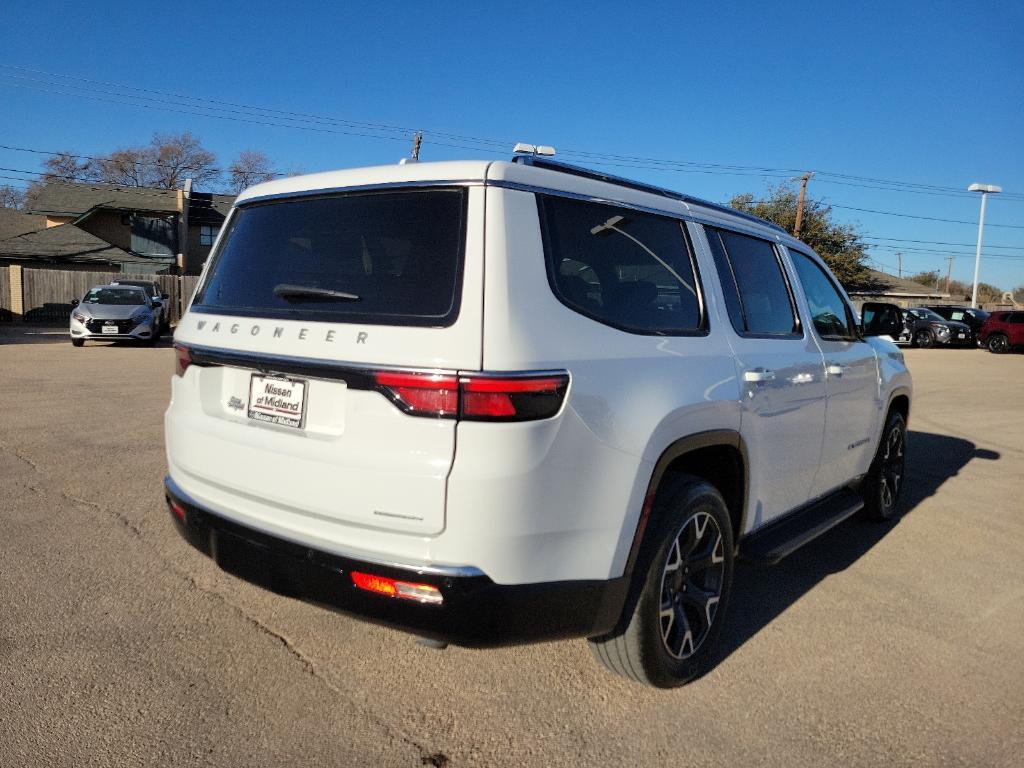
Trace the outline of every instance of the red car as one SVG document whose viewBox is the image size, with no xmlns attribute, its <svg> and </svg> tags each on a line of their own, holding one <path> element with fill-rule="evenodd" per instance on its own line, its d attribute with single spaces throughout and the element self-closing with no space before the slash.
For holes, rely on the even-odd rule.
<svg viewBox="0 0 1024 768">
<path fill-rule="evenodd" d="M 998 311 L 992 313 L 982 327 L 978 337 L 980 343 L 994 353 L 1001 354 L 1007 352 L 1014 346 L 1024 346 L 1024 311 Z"/>
</svg>

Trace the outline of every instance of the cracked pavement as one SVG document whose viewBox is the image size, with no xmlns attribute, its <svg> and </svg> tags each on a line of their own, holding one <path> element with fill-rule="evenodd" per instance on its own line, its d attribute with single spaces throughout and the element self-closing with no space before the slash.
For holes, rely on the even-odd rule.
<svg viewBox="0 0 1024 768">
<path fill-rule="evenodd" d="M 687 689 L 655 692 L 608 675 L 591 659 L 583 640 L 491 651 L 429 650 L 407 636 L 259 590 L 224 573 L 177 538 L 164 507 L 162 419 L 174 360 L 170 349 L 96 345 L 74 350 L 61 335 L 27 345 L 21 329 L 0 328 L 0 387 L 6 407 L 0 420 L 0 766 L 267 765 L 696 765 L 1016 765 L 1024 744 L 1020 723 L 1024 717 L 1024 402 L 1007 396 L 1024 381 L 1024 355 L 999 357 L 975 350 L 907 351 L 919 395 L 910 418 L 909 514 L 887 526 L 850 520 L 771 570 L 741 566 L 717 665 Z"/>
</svg>

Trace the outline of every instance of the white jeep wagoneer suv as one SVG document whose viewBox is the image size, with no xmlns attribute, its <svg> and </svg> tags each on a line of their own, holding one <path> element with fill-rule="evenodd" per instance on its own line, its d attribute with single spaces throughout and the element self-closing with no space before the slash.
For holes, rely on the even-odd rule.
<svg viewBox="0 0 1024 768">
<path fill-rule="evenodd" d="M 529 155 L 509 161 L 408 164 L 293 177 L 252 187 L 238 198 L 175 337 L 177 364 L 166 422 L 168 507 L 185 538 L 226 570 L 263 586 L 414 633 L 440 644 L 490 646 L 578 636 L 588 638 L 597 658 L 613 671 L 660 687 L 686 683 L 705 669 L 724 620 L 736 556 L 772 563 L 860 509 L 878 519 L 894 515 L 901 488 L 911 381 L 900 352 L 883 334 L 897 335 L 899 314 L 889 305 L 865 305 L 860 325 L 843 290 L 817 255 L 773 224 L 698 199 Z"/>
</svg>

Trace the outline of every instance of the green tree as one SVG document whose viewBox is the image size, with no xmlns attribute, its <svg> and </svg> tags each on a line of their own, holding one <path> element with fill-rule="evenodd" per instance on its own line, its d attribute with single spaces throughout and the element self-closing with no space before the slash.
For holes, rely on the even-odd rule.
<svg viewBox="0 0 1024 768">
<path fill-rule="evenodd" d="M 833 221 L 831 207 L 819 200 L 805 196 L 800 238 L 823 258 L 846 289 L 851 290 L 870 282 L 870 274 L 865 264 L 866 250 L 860 234 L 853 226 Z M 798 192 L 786 184 L 770 187 L 767 196 L 759 200 L 749 193 L 734 196 L 728 204 L 735 209 L 761 217 L 779 225 L 788 232 L 792 233 L 795 225 L 798 197 Z"/>
</svg>

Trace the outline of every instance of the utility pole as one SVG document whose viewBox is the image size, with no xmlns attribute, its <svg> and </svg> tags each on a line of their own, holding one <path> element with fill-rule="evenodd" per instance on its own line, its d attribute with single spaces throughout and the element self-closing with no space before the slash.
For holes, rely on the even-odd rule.
<svg viewBox="0 0 1024 768">
<path fill-rule="evenodd" d="M 421 130 L 413 136 L 413 144 L 411 156 L 412 161 L 415 162 L 419 161 L 419 156 L 423 134 Z"/>
<path fill-rule="evenodd" d="M 897 252 L 898 266 L 898 277 L 902 278 L 902 252 Z"/>
<path fill-rule="evenodd" d="M 814 172 L 807 172 L 801 178 L 801 187 L 798 199 L 797 206 L 796 218 L 793 235 L 799 239 L 802 223 L 807 183 L 813 176 Z"/>
<path fill-rule="evenodd" d="M 946 294 L 950 294 L 951 274 L 951 268 L 953 256 L 949 255 L 947 258 L 947 266 L 946 289 Z"/>
</svg>

